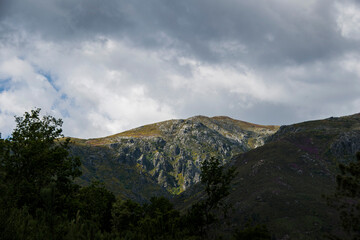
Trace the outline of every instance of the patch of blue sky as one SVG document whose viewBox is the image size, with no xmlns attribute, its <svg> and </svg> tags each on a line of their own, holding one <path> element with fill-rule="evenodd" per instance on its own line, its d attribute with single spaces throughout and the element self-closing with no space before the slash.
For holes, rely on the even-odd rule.
<svg viewBox="0 0 360 240">
<path fill-rule="evenodd" d="M 5 133 L 3 132 L 4 133 L 0 132 L 0 137 L 3 139 L 9 139 L 11 136 L 11 132 L 7 133 L 6 131 Z"/>
<path fill-rule="evenodd" d="M 63 93 L 61 93 L 60 87 L 56 85 L 56 77 L 53 76 L 50 72 L 40 69 L 38 69 L 37 72 L 39 74 L 46 78 L 46 79 L 56 92 L 60 94 L 60 98 L 56 100 L 53 104 L 51 108 L 56 110 L 59 111 L 63 118 L 67 118 L 70 117 L 70 114 L 67 109 L 60 107 L 62 105 L 61 102 L 63 101 L 67 101 L 70 105 L 70 106 L 74 105 L 74 104 L 73 100 L 69 98 L 67 94 Z"/>
<path fill-rule="evenodd" d="M 66 118 L 70 117 L 69 111 L 62 106 L 64 106 L 63 103 L 67 103 L 71 102 L 67 95 L 63 93 L 63 94 L 60 95 L 60 99 L 59 97 L 53 104 L 51 108 L 53 109 L 51 110 L 55 110 L 59 111 L 62 117 L 62 118 Z"/>
<path fill-rule="evenodd" d="M 60 111 L 60 112 L 64 119 L 65 118 L 69 118 L 70 116 L 70 112 L 69 114 L 68 110 L 64 109 Z"/>
<path fill-rule="evenodd" d="M 18 55 L 17 58 L 23 61 L 26 61 L 26 59 L 25 55 Z"/>
<path fill-rule="evenodd" d="M 60 91 L 58 86 L 56 86 L 56 84 L 54 80 L 55 80 L 53 76 L 52 77 L 51 73 L 43 70 L 38 70 L 37 73 L 45 77 L 51 86 L 58 92 Z"/>
<path fill-rule="evenodd" d="M 63 93 L 62 95 L 61 93 L 60 99 L 63 100 L 67 100 L 68 98 L 68 96 L 67 95 Z"/>
<path fill-rule="evenodd" d="M 43 76 L 53 88 L 54 90 L 55 88 L 56 92 L 60 94 L 60 98 L 56 100 L 53 104 L 51 108 L 54 110 L 57 109 L 55 110 L 59 111 L 62 116 L 62 117 L 66 118 L 71 116 L 70 115 L 69 112 L 65 109 L 63 109 L 59 106 L 61 106 L 61 101 L 68 101 L 69 99 L 67 94 L 63 93 L 62 94 L 58 85 L 57 87 L 55 80 L 57 79 L 49 72 L 38 68 L 37 73 Z"/>
<path fill-rule="evenodd" d="M 9 78 L 4 78 L 6 79 L 0 79 L 0 93 L 6 91 L 8 91 L 11 87 L 11 80 L 13 79 Z"/>
<path fill-rule="evenodd" d="M 70 114 L 68 110 L 62 106 L 61 101 L 63 101 L 59 99 L 57 100 L 52 104 L 51 109 L 57 111 L 55 112 L 59 112 L 61 114 L 61 118 L 69 118 L 70 116 Z"/>
</svg>

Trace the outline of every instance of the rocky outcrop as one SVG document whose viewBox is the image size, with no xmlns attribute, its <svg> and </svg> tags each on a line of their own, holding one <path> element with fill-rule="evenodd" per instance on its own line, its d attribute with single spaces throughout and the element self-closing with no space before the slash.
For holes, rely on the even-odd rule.
<svg viewBox="0 0 360 240">
<path fill-rule="evenodd" d="M 135 167 L 139 171 L 149 174 L 158 184 L 174 194 L 180 193 L 191 186 L 200 181 L 200 167 L 203 161 L 212 157 L 220 158 L 225 163 L 238 154 L 263 145 L 265 138 L 277 131 L 278 126 L 263 126 L 240 121 L 225 117 L 218 117 L 210 118 L 202 116 L 198 116 L 183 120 L 172 120 L 144 126 L 125 132 L 104 138 L 97 139 L 81 140 L 82 144 L 89 146 L 101 146 L 106 148 L 113 153 L 112 156 L 113 160 L 119 164 L 124 164 Z"/>
<path fill-rule="evenodd" d="M 331 146 L 330 150 L 333 155 L 340 161 L 345 161 L 349 159 L 354 159 L 355 154 L 359 151 L 360 151 L 360 130 L 356 130 L 358 131 L 354 131 L 346 132 L 342 133 Z"/>
</svg>

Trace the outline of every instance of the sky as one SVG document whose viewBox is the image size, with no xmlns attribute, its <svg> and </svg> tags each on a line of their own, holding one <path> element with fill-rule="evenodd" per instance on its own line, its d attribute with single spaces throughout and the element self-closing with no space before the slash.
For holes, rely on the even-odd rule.
<svg viewBox="0 0 360 240">
<path fill-rule="evenodd" d="M 348 115 L 360 112 L 360 1 L 345 0 L 181 0 L 0 0 L 0 132 L 7 137 L 15 126 L 14 117 L 36 108 L 42 108 L 42 113 L 64 119 L 63 130 L 66 136 L 92 138 L 105 136 L 154 122 L 200 115 L 213 116 L 223 115 L 253 123 L 283 125 L 315 119 Z"/>
</svg>

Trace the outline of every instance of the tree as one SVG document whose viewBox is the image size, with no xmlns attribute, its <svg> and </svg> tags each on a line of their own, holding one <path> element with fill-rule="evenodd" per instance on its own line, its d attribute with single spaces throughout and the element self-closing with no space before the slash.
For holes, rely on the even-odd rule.
<svg viewBox="0 0 360 240">
<path fill-rule="evenodd" d="M 177 239 L 181 233 L 181 230 L 179 226 L 180 217 L 180 213 L 174 209 L 173 205 L 169 200 L 164 197 L 152 197 L 148 203 L 141 205 L 131 200 L 122 200 L 118 199 L 113 206 L 112 215 L 113 230 L 119 234 L 122 237 L 126 239 Z"/>
<path fill-rule="evenodd" d="M 112 220 L 113 230 L 125 236 L 128 234 L 132 232 L 136 232 L 137 229 L 139 225 L 140 220 L 144 217 L 144 212 L 142 207 L 140 204 L 129 199 L 127 200 L 123 200 L 119 199 L 113 204 L 112 213 Z"/>
<path fill-rule="evenodd" d="M 233 167 L 231 167 L 225 171 L 224 167 L 219 159 L 212 158 L 209 160 L 205 160 L 202 165 L 201 170 L 201 182 L 205 187 L 205 191 L 207 195 L 206 203 L 208 215 L 212 211 L 210 210 L 217 209 L 220 207 L 225 211 L 227 210 L 227 207 L 223 201 L 221 201 L 224 197 L 228 196 L 230 192 L 230 187 L 231 181 L 235 178 L 236 174 L 236 169 Z M 223 213 L 226 215 L 226 212 Z"/>
<path fill-rule="evenodd" d="M 150 204 L 144 204 L 143 208 L 145 216 L 140 222 L 140 227 L 141 231 L 145 234 L 147 239 L 174 239 L 177 234 L 179 230 L 178 226 L 180 213 L 176 210 L 175 210 L 173 205 L 167 198 L 163 197 L 152 197 L 150 200 Z"/>
<path fill-rule="evenodd" d="M 340 174 L 336 176 L 337 188 L 335 194 L 329 197 L 328 198 L 328 204 L 332 207 L 336 208 L 339 212 L 343 230 L 344 230 L 347 236 L 347 239 L 357 240 L 360 239 L 360 152 L 356 154 L 357 162 L 350 162 L 348 165 L 342 164 L 339 165 L 340 170 Z M 344 236 L 339 237 L 332 235 L 328 238 L 335 239 L 343 239 L 346 237 Z"/>
<path fill-rule="evenodd" d="M 225 197 L 229 195 L 230 191 L 231 182 L 235 177 L 237 173 L 235 167 L 231 167 L 227 169 L 222 164 L 220 160 L 215 158 L 212 158 L 204 161 L 201 167 L 201 173 L 200 177 L 201 181 L 205 188 L 206 197 L 205 200 L 199 202 L 193 205 L 188 212 L 187 215 L 192 225 L 190 228 L 193 231 L 204 237 L 206 235 L 208 226 L 215 223 L 217 220 L 217 213 L 221 212 L 225 218 L 230 206 L 223 201 Z"/>
<path fill-rule="evenodd" d="M 86 219 L 92 220 L 98 224 L 101 230 L 111 232 L 111 218 L 112 218 L 111 214 L 112 204 L 116 201 L 114 194 L 105 188 L 104 184 L 99 182 L 92 182 L 90 186 L 82 187 L 79 192 L 79 201 L 80 215 Z"/>
<path fill-rule="evenodd" d="M 40 117 L 40 108 L 27 112 L 21 117 L 15 117 L 16 127 L 9 138 L 0 140 L 0 172 L 4 173 L 4 182 L 11 187 L 8 192 L 11 202 L 17 207 L 28 206 L 30 212 L 34 213 L 37 208 L 46 208 L 49 203 L 54 211 L 62 211 L 66 208 L 73 191 L 78 187 L 73 183 L 73 179 L 81 175 L 81 171 L 79 170 L 80 160 L 77 158 L 70 157 L 68 152 L 70 139 L 63 139 L 62 131 L 61 127 L 63 123 L 61 119 L 57 119 L 51 116 L 46 116 Z"/>
</svg>

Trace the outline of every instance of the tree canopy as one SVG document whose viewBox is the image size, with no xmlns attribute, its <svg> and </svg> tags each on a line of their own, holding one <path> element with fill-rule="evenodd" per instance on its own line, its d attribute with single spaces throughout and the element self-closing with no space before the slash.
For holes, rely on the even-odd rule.
<svg viewBox="0 0 360 240">
<path fill-rule="evenodd" d="M 1 140 L 0 162 L 2 171 L 5 175 L 4 180 L 7 184 L 13 186 L 9 191 L 9 195 L 12 201 L 17 207 L 21 207 L 25 205 L 32 211 L 39 207 L 43 207 L 46 203 L 45 196 L 48 189 L 53 189 L 53 193 L 57 196 L 53 200 L 56 208 L 63 208 L 70 193 L 75 186 L 73 183 L 74 178 L 81 175 L 80 166 L 80 159 L 69 156 L 69 139 L 63 139 L 62 130 L 62 120 L 49 116 L 40 117 L 40 109 L 35 109 L 30 113 L 26 112 L 23 117 L 15 117 L 16 127 L 9 138 Z"/>
</svg>

